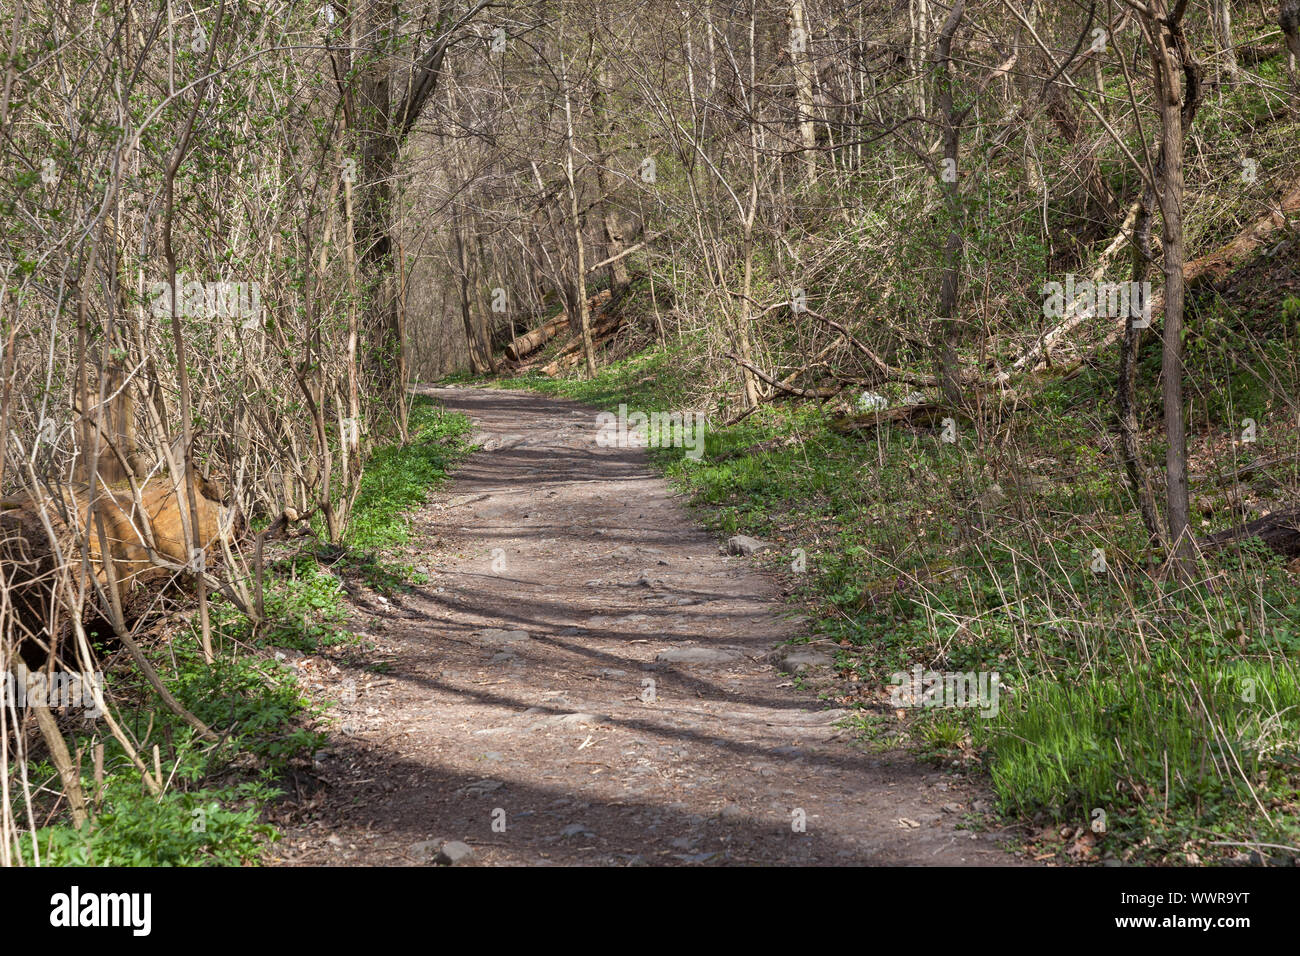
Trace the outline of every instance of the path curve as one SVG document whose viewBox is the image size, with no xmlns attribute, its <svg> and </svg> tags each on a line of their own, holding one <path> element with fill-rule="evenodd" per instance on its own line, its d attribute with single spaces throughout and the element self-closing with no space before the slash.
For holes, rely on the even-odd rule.
<svg viewBox="0 0 1300 956">
<path fill-rule="evenodd" d="M 444 839 L 464 842 L 478 864 L 719 865 L 1006 864 L 1015 862 L 993 834 L 957 828 L 981 796 L 967 780 L 901 754 L 866 754 L 838 724 L 846 712 L 831 710 L 776 669 L 770 652 L 801 630 L 781 601 L 779 585 L 745 558 L 722 555 L 716 538 L 700 528 L 640 450 L 598 447 L 593 409 L 523 391 L 426 388 L 426 395 L 474 419 L 483 448 L 461 464 L 452 481 L 412 518 L 411 562 L 429 571 L 429 584 L 392 600 L 364 599 L 356 627 L 376 648 L 354 666 L 302 664 L 336 698 L 343 728 L 316 761 L 315 773 L 326 785 L 301 805 L 272 861 L 293 864 L 428 864 Z"/>
</svg>

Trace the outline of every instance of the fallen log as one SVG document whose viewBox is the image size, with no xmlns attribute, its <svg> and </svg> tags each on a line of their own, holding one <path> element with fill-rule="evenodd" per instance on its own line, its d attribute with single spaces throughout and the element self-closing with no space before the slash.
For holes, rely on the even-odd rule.
<svg viewBox="0 0 1300 956">
<path fill-rule="evenodd" d="M 851 434 L 864 431 L 872 431 L 887 424 L 904 424 L 916 427 L 933 427 L 942 423 L 946 417 L 965 418 L 965 415 L 937 402 L 925 402 L 872 412 L 834 416 L 829 423 L 830 429 L 840 434 Z"/>
<path fill-rule="evenodd" d="M 580 355 L 582 347 L 582 336 L 578 335 L 573 337 L 558 349 L 550 363 L 540 369 L 542 374 L 550 376 L 575 363 Z M 622 320 L 622 316 L 613 316 L 594 326 L 591 331 L 593 347 L 620 327 Z"/>
<path fill-rule="evenodd" d="M 128 624 L 152 604 L 152 598 L 177 571 L 193 570 L 197 561 L 185 531 L 191 517 L 188 502 L 161 478 L 141 489 L 139 506 L 128 487 L 99 487 L 94 504 L 95 521 L 88 529 L 74 530 L 84 520 L 90 503 L 87 485 L 65 485 L 59 499 L 37 500 L 26 494 L 0 499 L 0 569 L 10 589 L 10 605 L 16 635 L 31 639 L 51 651 L 67 638 L 70 624 L 59 582 L 64 569 L 81 562 L 83 540 L 93 576 L 109 603 L 116 602 Z M 204 482 L 197 497 L 199 539 L 204 555 L 222 539 L 231 540 L 237 518 L 218 501 L 201 492 L 208 490 Z M 89 602 L 83 609 L 83 620 L 92 620 L 99 611 Z"/>
<path fill-rule="evenodd" d="M 569 326 L 569 321 L 566 313 L 562 313 L 537 328 L 515 339 L 504 347 L 506 355 L 511 361 L 520 361 L 526 356 L 536 351 Z"/>
<path fill-rule="evenodd" d="M 1238 233 L 1236 237 L 1216 250 L 1185 265 L 1183 269 L 1189 295 L 1206 283 L 1217 282 L 1238 266 L 1245 257 L 1286 227 L 1291 217 L 1300 213 L 1300 184 L 1296 184 L 1274 207 Z M 1012 371 L 1025 371 L 1030 359 L 1038 358 L 1026 371 L 1030 375 L 1040 372 L 1050 364 L 1050 346 L 1067 331 L 1079 323 L 1079 316 L 1071 315 L 1067 321 L 1040 339 L 1013 364 Z M 1119 317 L 1113 329 L 1098 343 L 1084 354 L 1094 354 L 1110 346 L 1124 334 L 1128 317 Z M 1164 312 L 1164 290 L 1153 294 L 1150 306 L 1152 319 Z M 1084 360 L 1081 356 L 1065 368 L 1070 369 Z"/>
<path fill-rule="evenodd" d="M 1300 558 L 1300 507 L 1268 514 L 1256 520 L 1204 537 L 1199 543 L 1202 551 L 1213 551 L 1238 543 L 1257 538 L 1271 550 L 1286 558 Z"/>
<path fill-rule="evenodd" d="M 583 359 L 580 351 L 574 351 L 557 358 L 540 369 L 541 374 L 552 377 L 569 368 L 576 364 Z"/>
</svg>

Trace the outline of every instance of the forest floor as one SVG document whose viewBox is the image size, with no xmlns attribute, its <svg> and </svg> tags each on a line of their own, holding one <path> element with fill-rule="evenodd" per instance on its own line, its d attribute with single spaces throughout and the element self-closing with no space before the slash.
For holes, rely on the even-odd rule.
<svg viewBox="0 0 1300 956">
<path fill-rule="evenodd" d="M 429 864 L 446 840 L 468 844 L 477 864 L 720 865 L 773 864 L 1010 864 L 1018 862 L 989 814 L 990 798 L 971 777 L 904 752 L 869 752 L 842 723 L 848 711 L 825 709 L 816 689 L 830 675 L 815 646 L 795 645 L 813 664 L 796 676 L 783 673 L 779 645 L 807 634 L 782 599 L 781 585 L 742 557 L 725 555 L 649 465 L 644 450 L 597 446 L 594 409 L 538 394 L 470 388 L 428 388 L 424 394 L 475 421 L 479 449 L 459 466 L 454 479 L 413 515 L 407 560 L 427 567 L 428 583 L 388 598 L 357 590 L 354 625 L 367 642 L 365 652 L 320 670 L 340 723 L 314 764 L 320 787 L 281 808 L 283 837 L 268 853 L 267 863 L 298 865 Z"/>
</svg>

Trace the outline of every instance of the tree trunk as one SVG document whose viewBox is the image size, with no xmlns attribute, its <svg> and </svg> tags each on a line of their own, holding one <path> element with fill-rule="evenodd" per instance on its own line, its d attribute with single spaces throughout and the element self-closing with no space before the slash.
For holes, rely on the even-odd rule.
<svg viewBox="0 0 1300 956">
<path fill-rule="evenodd" d="M 570 224 L 574 243 L 572 285 L 572 293 L 582 341 L 588 377 L 594 378 L 597 373 L 591 330 L 591 319 L 586 290 L 585 257 L 582 222 L 579 210 L 574 163 L 574 128 L 567 70 L 562 61 L 562 78 L 565 116 L 566 146 L 565 170 L 568 192 Z"/>
<path fill-rule="evenodd" d="M 490 368 L 474 323 L 471 266 L 464 234 L 463 216 L 457 213 L 453 225 L 453 231 L 456 250 L 459 276 L 461 313 L 466 337 L 467 349 L 471 370 L 476 375 L 487 374 Z"/>
<path fill-rule="evenodd" d="M 1167 481 L 1166 508 L 1171 551 L 1171 568 L 1181 581 L 1189 578 L 1196 549 L 1190 527 L 1183 379 L 1183 332 L 1185 297 L 1183 214 L 1184 177 L 1183 164 L 1185 127 L 1190 124 L 1198 98 L 1199 78 L 1177 21 L 1170 21 L 1165 0 L 1160 1 L 1148 22 L 1152 64 L 1161 119 L 1163 169 L 1160 178 L 1165 280 L 1165 316 L 1162 357 L 1164 417 L 1168 447 L 1166 458 Z M 1184 103 L 1180 73 L 1188 74 L 1188 101 Z"/>
<path fill-rule="evenodd" d="M 951 69 L 951 45 L 964 11 L 964 0 L 958 0 L 953 6 L 940 34 L 935 58 L 937 82 L 936 105 L 941 115 L 944 158 L 944 167 L 941 171 L 942 186 L 949 217 L 949 231 L 944 250 L 936 317 L 940 326 L 936 346 L 936 370 L 945 402 L 954 409 L 962 407 L 964 399 L 956 346 L 960 326 L 956 315 L 960 288 L 960 272 L 964 249 L 963 225 L 958 181 L 961 117 L 954 104 Z"/>
<path fill-rule="evenodd" d="M 616 258 L 625 249 L 625 233 L 618 205 L 613 198 L 615 188 L 607 166 L 608 160 L 596 164 L 597 180 L 601 195 L 602 221 L 606 243 L 606 259 L 611 260 L 608 267 L 611 293 L 611 307 L 616 307 L 628 287 L 630 280 L 625 258 Z M 592 109 L 599 128 L 598 146 L 602 155 L 612 157 L 613 151 L 610 146 L 612 135 L 612 122 L 608 120 L 605 109 L 604 92 L 610 85 L 607 68 L 602 63 L 592 95 Z"/>
<path fill-rule="evenodd" d="M 1143 521 L 1152 542 L 1164 542 L 1164 536 L 1154 496 L 1148 478 L 1140 441 L 1139 423 L 1135 405 L 1137 364 L 1144 330 L 1135 325 L 1131 314 L 1126 321 L 1125 339 L 1121 345 L 1116 403 L 1122 453 L 1126 473 Z M 1155 199 L 1154 190 L 1147 189 L 1134 226 L 1133 239 L 1133 280 L 1144 284 L 1148 279 L 1151 250 L 1150 242 L 1151 220 Z"/>
<path fill-rule="evenodd" d="M 816 176 L 816 162 L 815 157 L 816 133 L 813 115 L 813 77 L 809 50 L 810 38 L 806 21 L 803 0 L 790 0 L 791 40 L 790 49 L 794 73 L 799 135 L 803 151 L 800 158 L 807 180 L 811 185 Z"/>
</svg>

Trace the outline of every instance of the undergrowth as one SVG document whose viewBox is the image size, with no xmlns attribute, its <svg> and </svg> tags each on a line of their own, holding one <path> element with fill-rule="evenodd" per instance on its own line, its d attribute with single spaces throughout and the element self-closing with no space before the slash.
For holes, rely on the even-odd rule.
<svg viewBox="0 0 1300 956">
<path fill-rule="evenodd" d="M 290 648 L 305 653 L 352 641 L 342 575 L 355 575 L 370 586 L 385 590 L 404 586 L 416 577 L 411 568 L 390 558 L 410 536 L 404 517 L 447 477 L 449 468 L 465 453 L 470 423 L 464 416 L 446 413 L 421 397 L 412 406 L 409 443 L 379 448 L 367 463 L 344 548 L 329 548 L 311 543 L 292 548 L 268 563 L 265 598 L 266 620 L 258 630 L 229 603 L 214 597 L 211 607 L 216 660 L 206 665 L 198 649 L 197 624 L 190 623 L 148 653 L 175 698 L 221 738 L 208 743 L 160 703 L 144 679 L 127 666 L 109 673 L 104 683 L 119 720 L 152 771 L 159 767 L 166 785 L 160 797 L 145 789 L 140 773 L 114 738 L 87 720 L 73 732 L 71 742 L 95 819 L 79 832 L 61 817 L 62 806 L 40 802 L 58 780 L 49 761 L 34 761 L 26 769 L 38 796 L 36 838 L 23 840 L 20 851 L 26 864 L 120 866 L 240 865 L 254 861 L 278 834 L 262 820 L 265 805 L 281 795 L 280 781 L 288 770 L 320 747 L 326 737 L 311 726 L 322 713 L 298 688 L 291 670 L 272 655 L 271 648 Z M 95 747 L 102 747 L 102 775 L 93 771 Z M 20 820 L 26 813 L 17 801 L 13 809 Z"/>
</svg>

